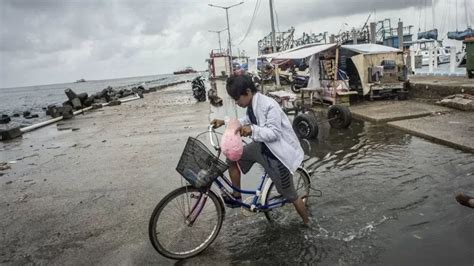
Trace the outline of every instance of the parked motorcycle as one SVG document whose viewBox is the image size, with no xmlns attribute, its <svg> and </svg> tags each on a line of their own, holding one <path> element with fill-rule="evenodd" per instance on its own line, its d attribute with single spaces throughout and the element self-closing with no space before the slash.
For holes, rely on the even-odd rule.
<svg viewBox="0 0 474 266">
<path fill-rule="evenodd" d="M 293 82 L 292 78 L 292 74 L 291 73 L 289 74 L 280 73 L 279 78 L 280 80 L 280 84 L 283 85 L 291 85 Z"/>
<path fill-rule="evenodd" d="M 308 86 L 309 76 L 303 75 L 299 75 L 294 67 L 293 66 L 290 70 L 291 76 L 291 82 L 292 80 L 291 86 L 291 90 L 295 93 L 299 93 L 301 88 L 305 88 Z"/>
<path fill-rule="evenodd" d="M 202 76 L 198 76 L 192 80 L 192 87 L 193 95 L 195 99 L 201 102 L 204 101 L 206 101 L 206 91 L 204 83 Z"/>
</svg>

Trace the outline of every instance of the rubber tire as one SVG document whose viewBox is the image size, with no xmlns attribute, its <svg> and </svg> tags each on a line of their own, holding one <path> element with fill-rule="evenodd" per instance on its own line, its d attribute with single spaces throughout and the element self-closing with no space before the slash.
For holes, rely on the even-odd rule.
<svg viewBox="0 0 474 266">
<path fill-rule="evenodd" d="M 328 109 L 327 118 L 329 119 L 329 123 L 332 128 L 339 129 L 346 128 L 350 125 L 352 121 L 352 117 L 350 111 L 346 106 L 338 105 L 333 105 Z M 333 119 L 334 117 L 338 117 L 337 119 Z"/>
<path fill-rule="evenodd" d="M 300 88 L 299 87 L 297 88 L 294 83 L 291 83 L 291 91 L 295 93 L 300 93 Z"/>
<path fill-rule="evenodd" d="M 308 197 L 311 186 L 311 183 L 309 175 L 305 169 L 304 171 L 302 167 L 297 167 L 299 168 L 295 171 L 300 173 L 303 179 L 303 180 L 308 187 L 307 190 L 307 195 Z M 272 193 L 270 193 L 273 189 L 277 189 L 276 188 L 274 184 L 270 179 L 271 184 L 269 187 L 268 191 L 263 191 L 262 194 L 263 195 L 262 202 L 266 205 L 268 202 L 268 196 Z M 270 211 L 264 212 L 266 219 L 271 223 L 276 223 L 276 222 L 270 215 L 271 209 Z"/>
<path fill-rule="evenodd" d="M 149 223 L 149 237 L 152 244 L 155 249 L 162 255 L 168 258 L 178 260 L 182 259 L 186 259 L 197 255 L 204 251 L 215 239 L 219 233 L 220 229 L 221 229 L 225 214 L 224 205 L 222 201 L 214 192 L 210 190 L 207 192 L 209 197 L 208 200 L 211 200 L 217 207 L 218 218 L 217 227 L 213 233 L 209 241 L 199 249 L 191 253 L 185 255 L 175 254 L 168 251 L 163 248 L 160 244 L 156 238 L 156 223 L 160 214 L 163 209 L 169 202 L 169 201 L 182 194 L 192 192 L 200 192 L 202 191 L 192 186 L 185 186 L 177 189 L 171 192 L 162 199 L 155 208 L 151 216 Z"/>
<path fill-rule="evenodd" d="M 297 137 L 307 139 L 313 139 L 317 138 L 319 129 L 317 123 L 316 119 L 313 114 L 307 113 L 303 113 L 296 116 L 295 117 L 293 123 L 293 128 L 297 136 Z"/>
</svg>

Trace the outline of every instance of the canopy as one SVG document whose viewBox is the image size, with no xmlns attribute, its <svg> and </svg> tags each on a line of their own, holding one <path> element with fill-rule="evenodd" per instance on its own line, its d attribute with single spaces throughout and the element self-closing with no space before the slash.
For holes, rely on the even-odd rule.
<svg viewBox="0 0 474 266">
<path fill-rule="evenodd" d="M 280 53 L 280 54 L 273 58 L 274 59 L 278 60 L 299 59 L 303 59 L 315 54 L 325 51 L 334 47 L 336 47 L 336 44 L 325 44 L 321 45 L 314 45 L 304 48 L 299 48 L 295 50 L 285 51 Z"/>
<path fill-rule="evenodd" d="M 270 60 L 280 54 L 282 52 L 275 52 L 277 53 L 265 54 L 261 55 L 256 58 L 260 59 L 266 59 Z"/>
<path fill-rule="evenodd" d="M 401 52 L 401 50 L 391 47 L 377 44 L 357 44 L 353 45 L 342 45 L 342 49 L 346 49 L 362 54 L 374 54 L 387 53 L 391 53 L 395 52 L 396 53 Z"/>
</svg>

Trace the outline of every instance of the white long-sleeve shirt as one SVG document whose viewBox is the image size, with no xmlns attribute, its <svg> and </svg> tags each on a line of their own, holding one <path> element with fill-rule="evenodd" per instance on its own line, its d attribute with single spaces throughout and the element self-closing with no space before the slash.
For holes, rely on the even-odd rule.
<svg viewBox="0 0 474 266">
<path fill-rule="evenodd" d="M 252 102 L 252 107 L 257 121 L 256 125 L 252 124 L 248 116 L 240 117 L 239 121 L 241 125 L 251 125 L 252 131 L 252 139 L 257 142 L 263 142 L 274 155 L 293 173 L 300 166 L 304 156 L 304 152 L 287 116 L 275 100 L 258 92 L 253 95 Z"/>
</svg>

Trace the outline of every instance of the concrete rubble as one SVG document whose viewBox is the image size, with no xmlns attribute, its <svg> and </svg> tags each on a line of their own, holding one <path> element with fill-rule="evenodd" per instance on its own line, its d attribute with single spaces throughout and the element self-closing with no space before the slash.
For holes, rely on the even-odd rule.
<svg viewBox="0 0 474 266">
<path fill-rule="evenodd" d="M 474 97 L 473 95 L 465 94 L 455 94 L 457 95 L 453 95 L 446 97 L 440 101 L 437 102 L 438 104 L 460 110 L 467 111 L 473 111 L 474 109 Z"/>
</svg>

